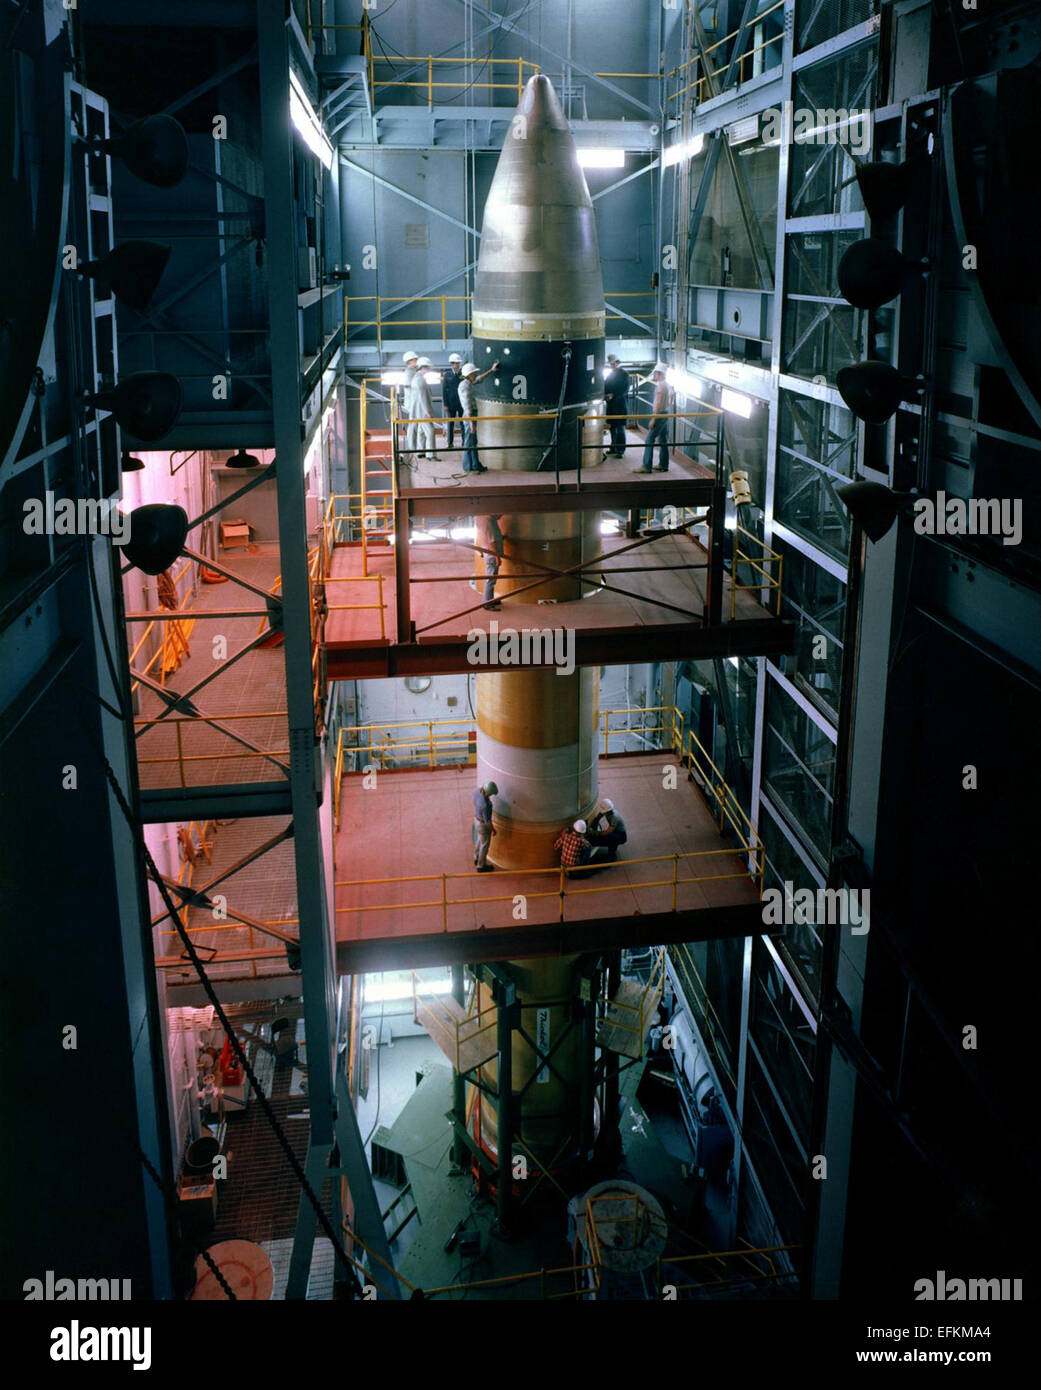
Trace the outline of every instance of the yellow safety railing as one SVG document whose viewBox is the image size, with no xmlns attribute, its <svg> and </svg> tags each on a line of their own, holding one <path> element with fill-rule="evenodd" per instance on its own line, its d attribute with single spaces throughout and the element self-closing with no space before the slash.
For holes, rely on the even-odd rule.
<svg viewBox="0 0 1041 1390">
<path fill-rule="evenodd" d="M 749 872 L 761 892 L 764 868 L 762 846 L 747 814 L 726 782 L 725 778 L 692 730 L 688 730 L 684 761 L 696 781 L 700 780 L 706 795 L 717 804 L 716 816 L 722 832 L 727 825 L 739 841 L 743 851 L 749 855 Z"/>
<path fill-rule="evenodd" d="M 439 295 L 407 296 L 353 295 L 344 297 L 344 333 L 375 328 L 381 347 L 385 327 L 435 330 L 443 345 L 447 342 L 449 329 L 459 329 L 451 336 L 469 338 L 471 330 L 471 295 L 443 294 Z M 605 292 L 605 299 L 609 301 L 636 299 L 649 301 L 651 310 L 656 305 L 657 291 Z M 392 306 L 412 304 L 438 306 L 425 317 L 404 318 Z M 626 314 L 607 310 L 606 319 L 627 319 Z M 360 305 L 373 305 L 367 316 L 359 310 Z M 653 325 L 643 324 L 647 332 L 653 332 Z M 637 314 L 649 311 L 637 308 Z"/>
<path fill-rule="evenodd" d="M 475 1011 L 480 997 L 475 989 L 467 1016 L 461 1019 L 437 1010 L 437 996 L 425 1007 L 433 1017 L 426 1030 L 433 1036 L 433 1031 L 437 1030 L 446 1034 L 453 1055 L 450 1059 L 456 1072 L 473 1071 L 476 1064 L 468 1059 L 464 1061 L 462 1054 L 464 1046 L 487 1034 L 491 1035 L 491 1045 L 486 1060 L 495 1057 L 497 1041 L 495 1035 L 498 1019 L 498 1010 L 494 1007 L 483 1014 Z M 421 1007 L 419 991 L 420 982 L 417 973 L 414 969 L 411 973 L 414 1023 L 420 1024 L 419 1011 Z"/>
<path fill-rule="evenodd" d="M 782 584 L 783 556 L 739 524 L 734 531 L 730 602 L 730 616 L 732 621 L 736 615 L 737 592 L 741 591 L 759 594 L 759 602 L 763 602 L 762 590 L 766 589 L 769 593 L 763 606 L 775 614 L 780 614 Z M 742 562 L 760 576 L 758 580 L 748 584 L 739 582 L 739 566 Z M 758 558 L 742 549 L 740 537 L 744 538 L 746 545 L 750 543 L 759 548 Z"/>
<path fill-rule="evenodd" d="M 519 103 L 527 77 L 541 71 L 539 65 L 521 58 L 477 56 L 437 57 L 430 55 L 399 55 L 389 56 L 373 53 L 370 45 L 368 54 L 369 60 L 370 88 L 375 99 L 376 90 L 393 88 L 418 89 L 425 91 L 429 105 L 433 105 L 435 92 L 480 90 L 487 91 L 507 90 Z M 376 76 L 377 64 L 381 68 L 409 65 L 426 70 L 424 75 L 413 79 L 405 79 L 394 76 L 384 78 Z M 462 81 L 439 76 L 446 66 L 462 70 Z M 482 72 L 489 68 L 492 76 L 488 79 L 470 78 L 469 74 L 476 64 Z M 516 75 L 501 81 L 496 71 L 504 69 Z"/>
<path fill-rule="evenodd" d="M 689 91 L 694 93 L 693 100 L 696 105 L 706 99 L 706 87 L 710 82 L 724 74 L 729 62 L 728 56 L 723 54 L 717 67 L 706 66 L 704 59 L 730 43 L 741 31 L 737 28 L 705 48 L 704 55 L 698 53 L 671 70 L 666 77 L 667 85 L 677 80 L 685 84 L 670 91 L 667 100 L 667 105 L 674 108 Z M 755 74 L 755 56 L 783 42 L 783 28 L 781 32 L 743 52 L 736 65 L 738 86 Z M 774 4 L 754 17 L 749 26 L 754 29 L 770 14 L 783 7 L 785 0 L 777 0 Z M 752 61 L 752 71 L 745 68 Z"/>
<path fill-rule="evenodd" d="M 671 911 L 677 911 L 679 888 L 750 877 L 757 887 L 761 884 L 763 867 L 761 847 L 743 844 L 723 848 L 625 859 L 617 862 L 598 861 L 593 867 L 597 873 L 616 874 L 621 870 L 641 864 L 669 864 L 672 870 L 662 877 L 634 882 L 620 878 L 619 883 L 577 888 L 573 882 L 582 875 L 582 868 L 567 870 L 563 867 L 516 869 L 509 870 L 511 878 L 553 875 L 557 880 L 556 887 L 544 890 L 526 891 L 524 895 L 528 901 L 557 897 L 558 901 L 558 921 L 566 921 L 566 900 L 597 894 L 627 892 L 636 895 L 653 888 L 671 888 Z M 432 908 L 440 909 L 441 932 L 449 931 L 448 910 L 454 907 L 470 907 L 478 903 L 514 903 L 516 893 L 449 897 L 448 885 L 459 880 L 479 879 L 479 871 L 434 874 L 386 876 L 377 878 L 336 881 L 336 888 L 370 887 L 388 884 L 421 883 L 439 884 L 440 890 L 437 897 L 417 901 L 362 904 L 336 908 L 337 916 L 357 916 L 372 912 L 398 912 Z M 751 866 L 716 874 L 696 874 L 686 877 L 680 875 L 680 864 L 745 854 L 751 859 Z M 569 882 L 568 872 L 575 877 Z"/>
<path fill-rule="evenodd" d="M 633 1035 L 641 1044 L 650 1027 L 652 1014 L 656 1014 L 657 1006 L 663 990 L 665 978 L 665 952 L 662 948 L 658 953 L 647 982 L 637 1003 L 632 1003 L 616 998 L 605 998 L 605 1006 L 611 1010 L 609 1021 L 612 1028 L 618 1028 Z"/>
<path fill-rule="evenodd" d="M 707 1251 L 703 1253 L 659 1257 L 656 1263 L 656 1293 L 661 1296 L 665 1281 L 663 1272 L 664 1266 L 705 1265 L 716 1263 L 722 1267 L 717 1278 L 708 1278 L 699 1282 L 677 1284 L 671 1272 L 667 1283 L 678 1291 L 690 1291 L 710 1288 L 715 1289 L 735 1284 L 777 1282 L 798 1277 L 793 1270 L 777 1269 L 776 1262 L 769 1256 L 798 1252 L 802 1247 L 795 1243 L 765 1247 L 748 1247 L 727 1251 Z M 732 1265 L 737 1267 L 731 1272 Z"/>
<path fill-rule="evenodd" d="M 195 621 L 189 613 L 184 619 L 149 621 L 129 654 L 128 664 L 133 670 L 135 660 L 148 638 L 158 626 L 161 633 L 161 642 L 139 674 L 148 676 L 158 661 L 157 679 L 160 686 L 165 686 L 166 676 L 180 664 L 180 659 L 190 654 L 187 640 Z M 194 562 L 188 559 L 171 578 L 175 587 Z M 141 685 L 140 679 L 133 679 L 130 691 L 135 692 Z"/>
<path fill-rule="evenodd" d="M 263 960 L 285 958 L 285 945 L 263 948 L 257 948 L 256 934 L 263 935 L 259 928 L 231 917 L 215 920 L 210 913 L 204 913 L 198 923 L 189 923 L 190 903 L 184 902 L 178 906 L 176 914 L 183 930 L 205 952 L 216 952 L 207 964 L 249 964 L 251 978 L 259 978 L 258 963 Z M 202 858 L 209 865 L 218 822 L 212 819 L 203 822 L 193 821 L 178 827 L 177 837 L 182 855 L 176 881 L 179 886 L 190 887 L 194 885 L 197 865 Z M 191 968 L 186 956 L 179 951 L 161 955 L 157 950 L 155 961 L 156 968 L 165 971 L 185 971 Z M 228 933 L 243 933 L 248 945 L 222 950 L 198 938 Z M 261 924 L 276 928 L 300 925 L 296 917 L 266 920 Z M 182 937 L 176 926 L 156 928 L 161 941 Z"/>
<path fill-rule="evenodd" d="M 690 772 L 712 805 L 721 831 L 731 830 L 740 847 L 621 861 L 628 864 L 675 861 L 671 878 L 633 885 L 637 888 L 671 886 L 675 905 L 677 888 L 692 881 L 710 881 L 709 877 L 688 880 L 679 876 L 679 861 L 712 855 L 740 853 L 747 857 L 747 873 L 761 891 L 764 867 L 761 843 L 750 819 L 710 755 L 692 730 L 686 729 L 682 712 L 674 705 L 601 711 L 600 737 L 604 739 L 604 756 L 610 756 L 610 739 L 656 734 L 662 739 L 656 748 L 673 753 Z M 436 769 L 443 754 L 457 757 L 465 747 L 468 762 L 475 762 L 475 721 L 461 718 L 423 721 L 393 721 L 341 727 L 337 741 L 336 764 L 339 774 L 334 787 L 334 813 L 336 828 L 340 825 L 342 776 L 347 754 L 357 754 L 363 761 L 363 768 L 377 758 L 384 767 L 389 760 Z M 507 900 L 495 898 L 448 899 L 447 880 L 474 876 L 470 874 L 442 874 L 354 881 L 350 884 L 397 882 L 441 882 L 441 894 L 437 900 L 399 905 L 405 907 L 442 907 L 442 921 L 447 921 L 447 908 L 465 902 Z M 612 726 L 612 717 L 624 715 L 657 716 L 653 724 Z M 567 889 L 562 872 L 559 893 L 619 891 L 615 888 Z M 527 874 L 555 872 L 546 868 L 514 871 Z M 602 871 L 612 869 L 613 863 L 596 866 Z M 710 876 L 714 878 L 743 876 L 734 874 Z M 554 896 L 552 891 L 529 896 Z M 382 910 L 377 908 L 357 908 L 352 911 Z M 400 730 L 424 732 L 399 735 Z"/>
<path fill-rule="evenodd" d="M 585 1241 L 589 1248 L 592 1261 L 598 1270 L 603 1269 L 603 1252 L 598 1225 L 598 1216 L 603 1210 L 605 1223 L 611 1224 L 613 1240 L 610 1253 L 637 1250 L 656 1228 L 664 1236 L 667 1232 L 667 1224 L 663 1217 L 654 1214 L 638 1193 L 618 1191 L 587 1198 L 585 1205 Z"/>
<path fill-rule="evenodd" d="M 366 755 L 367 762 L 377 758 L 382 765 L 394 762 L 436 769 L 446 757 L 458 760 L 461 753 L 471 765 L 475 760 L 475 721 L 465 716 L 456 718 L 404 721 L 382 721 L 342 727 L 338 733 L 337 760 L 341 770 L 347 753 Z M 603 740 L 603 756 L 610 756 L 617 748 L 611 741 L 631 737 L 645 739 L 651 735 L 663 735 L 661 746 L 682 757 L 687 753 L 684 735 L 684 716 L 675 706 L 641 706 L 601 710 L 598 738 Z M 631 724 L 632 715 L 643 717 L 656 716 L 653 723 Z M 625 715 L 629 721 L 623 728 L 612 722 Z"/>
</svg>

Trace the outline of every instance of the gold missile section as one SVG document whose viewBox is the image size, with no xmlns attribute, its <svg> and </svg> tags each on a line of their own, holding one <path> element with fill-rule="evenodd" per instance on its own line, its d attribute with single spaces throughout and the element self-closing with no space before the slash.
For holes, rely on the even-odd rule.
<svg viewBox="0 0 1041 1390">
<path fill-rule="evenodd" d="M 501 791 L 493 800 L 493 835 L 487 861 L 501 869 L 553 868 L 560 862 L 553 846 L 561 830 L 577 817 L 589 814 L 598 800 L 597 730 L 599 722 L 599 668 L 581 668 L 568 675 L 558 675 L 554 667 L 477 675 L 478 781 L 494 781 Z"/>
<path fill-rule="evenodd" d="M 554 453 L 545 454 L 553 436 L 557 402 L 538 405 L 528 402 L 482 402 L 478 423 L 479 452 L 482 464 L 492 471 L 535 471 L 546 460 L 541 472 L 552 481 L 556 466 Z M 602 397 L 590 401 L 578 410 L 568 409 L 563 413 L 555 449 L 561 472 L 568 472 L 572 482 L 579 465 L 584 472 L 602 463 L 605 404 Z"/>
<path fill-rule="evenodd" d="M 531 1045 L 516 1031 L 512 1034 L 512 1091 L 515 1098 L 527 1086 L 524 1096 L 513 1101 L 514 1136 L 541 1162 L 561 1161 L 578 1142 L 580 1073 L 582 1064 L 580 1031 L 574 1027 L 553 1054 L 551 1068 L 540 1063 Z M 562 1037 L 570 1019 L 577 955 L 508 962 L 522 1004 L 520 1025 L 546 1054 Z M 475 1106 L 474 1135 L 493 1159 L 499 1155 L 496 1102 L 481 1094 L 479 1108 Z M 495 1092 L 498 1081 L 498 1062 L 492 1060 L 480 1069 L 482 1083 Z M 479 985 L 480 1011 L 483 1018 L 496 1016 L 489 986 Z M 517 1154 L 525 1153 L 518 1144 Z"/>
<path fill-rule="evenodd" d="M 475 338 L 503 339 L 530 342 L 553 342 L 605 337 L 606 311 L 588 312 L 519 314 L 474 311 L 472 317 L 472 333 Z M 503 375 L 508 371 L 509 361 L 502 358 Z"/>
</svg>

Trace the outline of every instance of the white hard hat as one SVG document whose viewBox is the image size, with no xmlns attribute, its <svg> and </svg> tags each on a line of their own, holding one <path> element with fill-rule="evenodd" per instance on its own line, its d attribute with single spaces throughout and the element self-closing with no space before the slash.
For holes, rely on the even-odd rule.
<svg viewBox="0 0 1041 1390">
<path fill-rule="evenodd" d="M 473 374 L 477 374 L 479 370 L 475 363 L 467 362 L 462 366 L 462 374 L 464 377 Z"/>
<path fill-rule="evenodd" d="M 581 834 L 585 832 L 587 828 L 587 824 L 585 820 L 579 819 L 574 822 L 573 828 L 577 833 Z"/>
<path fill-rule="evenodd" d="M 665 375 L 669 369 L 667 365 L 659 361 L 655 364 L 652 374 L 659 372 Z"/>
<path fill-rule="evenodd" d="M 600 813 L 611 812 L 614 810 L 614 805 L 613 801 L 607 798 L 604 798 L 600 801 L 598 809 Z"/>
<path fill-rule="evenodd" d="M 402 358 L 403 362 L 408 362 L 417 358 L 417 354 L 412 350 L 409 350 L 403 353 Z"/>
<path fill-rule="evenodd" d="M 417 364 L 418 368 L 430 367 L 431 363 L 430 359 L 424 356 L 419 358 Z"/>
<path fill-rule="evenodd" d="M 454 353 L 450 355 L 449 360 L 450 363 L 462 363 L 462 358 L 458 353 Z"/>
</svg>

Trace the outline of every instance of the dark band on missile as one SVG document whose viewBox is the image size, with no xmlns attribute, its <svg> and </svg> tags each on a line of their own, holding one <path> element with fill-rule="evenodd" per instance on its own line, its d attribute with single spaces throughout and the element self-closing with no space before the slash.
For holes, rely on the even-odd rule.
<svg viewBox="0 0 1041 1390">
<path fill-rule="evenodd" d="M 530 405 L 556 407 L 560 398 L 564 361 L 563 357 L 564 341 L 534 342 L 508 338 L 495 339 L 474 337 L 474 360 L 483 371 L 485 363 L 500 360 L 501 370 L 479 386 L 476 393 L 479 400 L 515 404 L 522 400 Z M 564 405 L 573 405 L 603 396 L 604 338 L 573 339 Z M 515 395 L 515 379 L 518 375 L 524 377 L 525 394 L 519 398 Z"/>
</svg>

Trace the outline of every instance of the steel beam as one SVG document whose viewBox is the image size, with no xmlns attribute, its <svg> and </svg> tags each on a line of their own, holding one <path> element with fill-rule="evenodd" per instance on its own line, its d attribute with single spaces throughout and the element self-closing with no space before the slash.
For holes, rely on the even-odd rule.
<svg viewBox="0 0 1041 1390">
<path fill-rule="evenodd" d="M 332 966 L 324 866 L 318 819 L 318 752 L 311 672 L 310 588 L 302 458 L 297 289 L 291 269 L 296 263 L 296 211 L 293 195 L 293 134 L 285 111 L 289 81 L 289 31 L 278 5 L 257 6 L 266 235 L 272 267 L 268 287 L 275 448 L 280 464 L 276 475 L 283 610 L 285 617 L 285 660 L 296 878 L 308 1060 L 311 1144 L 322 1145 L 333 1141 L 336 1104 L 333 1073 L 335 1039 Z"/>
<path fill-rule="evenodd" d="M 478 927 L 463 931 L 368 939 L 338 938 L 336 956 L 338 973 L 345 975 L 392 969 L 416 969 L 458 963 L 480 963 L 539 956 L 580 953 L 696 941 L 739 938 L 763 933 L 762 905 L 757 901 L 743 904 L 614 917 L 607 916 L 567 922 L 530 923 L 492 931 Z M 784 934 L 782 926 L 769 935 Z"/>
<path fill-rule="evenodd" d="M 620 100 L 643 111 L 653 119 L 659 114 L 650 106 L 607 79 L 600 77 L 593 71 L 576 62 L 573 57 L 563 55 L 543 42 L 535 35 L 522 30 L 516 21 L 506 16 L 491 17 L 487 10 L 477 4 L 475 0 L 458 0 L 464 7 L 473 12 L 475 18 L 494 21 L 490 27 L 515 36 L 523 43 L 548 55 L 561 64 L 563 68 L 579 73 L 590 81 L 609 91 Z"/>
<path fill-rule="evenodd" d="M 764 617 L 705 628 L 696 623 L 684 622 L 647 625 L 638 629 L 641 657 L 647 661 L 698 660 L 730 656 L 779 656 L 794 652 L 797 626 L 789 620 Z M 327 649 L 328 680 L 379 679 L 417 674 L 464 674 L 474 668 L 466 656 L 470 645 L 462 635 L 453 639 L 431 639 L 416 643 L 373 640 L 370 646 L 328 644 Z M 635 629 L 629 624 L 618 629 L 575 629 L 575 661 L 578 666 L 631 664 Z M 481 669 L 511 671 L 517 667 L 492 665 Z"/>
<path fill-rule="evenodd" d="M 158 824 L 188 820 L 231 819 L 260 816 L 289 815 L 292 808 L 288 781 L 272 781 L 255 783 L 155 789 L 143 789 L 140 794 L 140 818 L 144 824 Z"/>
<path fill-rule="evenodd" d="M 478 240 L 481 235 L 479 230 L 396 185 L 390 181 L 354 162 L 341 153 L 339 157 L 341 163 L 351 170 L 362 175 L 381 187 L 414 204 L 435 216 L 440 218 L 463 230 Z"/>
</svg>

